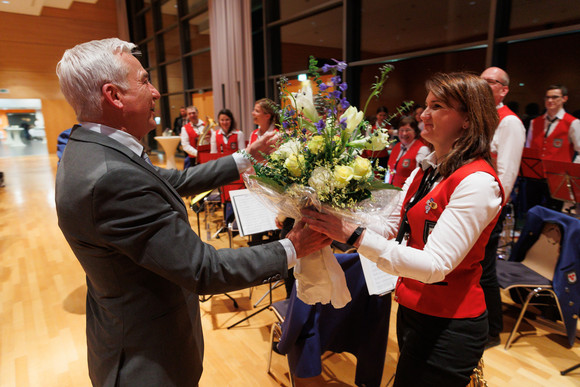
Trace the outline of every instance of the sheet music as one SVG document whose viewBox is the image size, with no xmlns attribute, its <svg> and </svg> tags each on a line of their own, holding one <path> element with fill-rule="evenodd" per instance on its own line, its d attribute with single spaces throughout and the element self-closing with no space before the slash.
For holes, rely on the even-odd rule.
<svg viewBox="0 0 580 387">
<path fill-rule="evenodd" d="M 253 195 L 247 188 L 240 190 L 233 190 L 229 192 L 234 212 L 238 225 L 240 235 L 245 236 L 277 229 L 275 221 L 276 215 L 263 205 L 260 200 Z"/>
<path fill-rule="evenodd" d="M 397 282 L 398 277 L 387 273 L 379 269 L 375 263 L 359 253 L 362 267 L 368 291 L 370 295 L 382 295 L 390 292 L 394 290 Z"/>
</svg>

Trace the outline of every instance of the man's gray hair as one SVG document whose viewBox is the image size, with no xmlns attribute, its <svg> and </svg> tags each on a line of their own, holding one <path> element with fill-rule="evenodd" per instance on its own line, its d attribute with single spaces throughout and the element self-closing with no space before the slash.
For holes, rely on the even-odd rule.
<svg viewBox="0 0 580 387">
<path fill-rule="evenodd" d="M 101 98 L 102 94 L 102 86 L 107 83 L 115 84 L 122 90 L 127 90 L 129 86 L 127 79 L 129 69 L 120 59 L 122 53 L 132 53 L 137 48 L 135 44 L 123 41 L 117 38 L 101 39 L 80 44 L 70 49 L 66 50 L 56 69 L 60 84 L 61 90 L 69 103 L 74 108 L 78 121 L 95 121 L 102 116 Z"/>
</svg>

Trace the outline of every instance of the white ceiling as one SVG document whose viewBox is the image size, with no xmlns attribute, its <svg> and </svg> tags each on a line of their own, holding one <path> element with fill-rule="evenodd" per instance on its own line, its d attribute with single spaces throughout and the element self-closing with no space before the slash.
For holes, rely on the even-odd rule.
<svg viewBox="0 0 580 387">
<path fill-rule="evenodd" d="M 64 9 L 68 9 L 74 1 L 94 4 L 99 0 L 0 0 L 0 11 L 3 12 L 17 13 L 22 14 L 39 16 L 41 13 L 44 6 Z"/>
</svg>

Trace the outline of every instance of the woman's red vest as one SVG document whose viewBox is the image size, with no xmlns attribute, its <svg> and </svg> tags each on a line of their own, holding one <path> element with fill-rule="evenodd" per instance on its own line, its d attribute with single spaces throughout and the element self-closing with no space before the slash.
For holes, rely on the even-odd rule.
<svg viewBox="0 0 580 387">
<path fill-rule="evenodd" d="M 484 258 L 486 244 L 499 216 L 499 211 L 495 218 L 483 231 L 471 249 L 457 267 L 440 282 L 435 284 L 428 284 L 409 278 L 400 277 L 397 284 L 395 298 L 401 305 L 421 313 L 433 316 L 447 318 L 467 318 L 480 316 L 486 309 L 484 294 L 480 284 L 482 269 L 480 262 Z M 442 181 L 408 211 L 407 216 L 410 227 L 410 235 L 406 245 L 414 248 L 423 249 L 431 232 L 436 225 L 437 221 L 449 202 L 451 196 L 458 185 L 464 178 L 473 173 L 481 171 L 491 174 L 499 184 L 503 197 L 503 189 L 495 171 L 486 161 L 480 159 L 460 167 L 447 178 Z M 419 187 L 423 174 L 422 170 L 417 173 L 409 188 L 403 204 L 403 209 Z"/>
<path fill-rule="evenodd" d="M 395 145 L 392 151 L 388 164 L 391 175 L 392 173 L 391 184 L 392 184 L 398 187 L 402 187 L 404 183 L 411 173 L 417 166 L 416 157 L 419 150 L 425 144 L 419 139 L 415 139 L 410 148 L 397 160 L 397 156 L 401 149 L 402 144 L 400 142 Z"/>
</svg>

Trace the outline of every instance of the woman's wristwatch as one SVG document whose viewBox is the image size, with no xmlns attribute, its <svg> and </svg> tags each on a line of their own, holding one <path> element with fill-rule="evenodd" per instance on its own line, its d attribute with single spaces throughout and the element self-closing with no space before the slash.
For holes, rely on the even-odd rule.
<svg viewBox="0 0 580 387">
<path fill-rule="evenodd" d="M 357 227 L 347 241 L 346 244 L 353 246 L 355 246 L 354 245 L 360 237 L 365 229 L 364 227 Z"/>
</svg>

